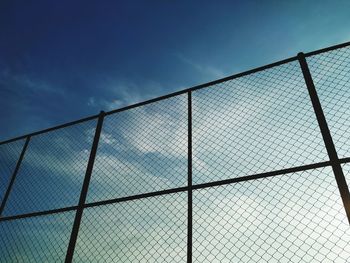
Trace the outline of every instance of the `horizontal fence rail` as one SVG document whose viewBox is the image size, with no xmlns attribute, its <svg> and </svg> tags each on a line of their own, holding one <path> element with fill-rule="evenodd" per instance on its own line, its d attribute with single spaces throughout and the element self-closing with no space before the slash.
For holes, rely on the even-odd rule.
<svg viewBox="0 0 350 263">
<path fill-rule="evenodd" d="M 8 140 L 0 142 L 0 248 L 1 262 L 251 262 L 350 262 L 350 197 L 348 185 L 350 178 L 350 47 L 349 42 L 303 54 L 261 67 L 167 95 Z"/>
</svg>

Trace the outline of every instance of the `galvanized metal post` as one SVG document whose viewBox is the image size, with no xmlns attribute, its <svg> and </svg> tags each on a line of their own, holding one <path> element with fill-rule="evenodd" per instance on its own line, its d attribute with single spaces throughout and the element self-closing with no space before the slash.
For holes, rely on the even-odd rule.
<svg viewBox="0 0 350 263">
<path fill-rule="evenodd" d="M 192 205 L 193 207 L 192 200 L 192 147 L 192 93 L 190 90 L 188 93 L 188 226 L 187 247 L 187 261 L 188 263 L 192 263 L 192 228 L 193 216 Z"/>
<path fill-rule="evenodd" d="M 92 146 L 87 167 L 85 176 L 82 188 L 78 206 L 71 234 L 69 245 L 67 250 L 65 263 L 72 262 L 74 251 L 77 239 L 81 221 L 88 190 L 89 185 L 93 169 L 93 167 L 97 151 L 100 136 L 104 118 L 105 114 L 102 110 L 99 116 Z"/>
<path fill-rule="evenodd" d="M 321 132 L 327 151 L 336 180 L 340 193 L 344 206 L 349 223 L 350 225 L 350 195 L 348 187 L 343 172 L 340 161 L 338 157 L 334 143 L 326 120 L 319 98 L 311 75 L 304 53 L 300 53 L 297 56 L 300 64 L 305 81 L 312 103 Z"/>
</svg>

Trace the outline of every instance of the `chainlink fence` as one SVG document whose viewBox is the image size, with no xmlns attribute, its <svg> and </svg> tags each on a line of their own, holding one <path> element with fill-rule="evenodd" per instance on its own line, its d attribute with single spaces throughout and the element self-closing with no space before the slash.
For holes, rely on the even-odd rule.
<svg viewBox="0 0 350 263">
<path fill-rule="evenodd" d="M 10 140 L 0 142 L 0 262 L 256 262 L 350 262 L 350 196 L 348 186 L 350 179 L 350 42 L 335 46 L 304 54 L 206 84 L 137 104 Z"/>
</svg>

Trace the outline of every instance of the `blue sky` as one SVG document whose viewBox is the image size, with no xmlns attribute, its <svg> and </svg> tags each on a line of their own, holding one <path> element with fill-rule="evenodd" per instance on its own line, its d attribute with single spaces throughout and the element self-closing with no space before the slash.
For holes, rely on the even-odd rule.
<svg viewBox="0 0 350 263">
<path fill-rule="evenodd" d="M 229 2 L 211 3 L 202 1 L 187 3 L 164 1 L 142 2 L 90 1 L 4 1 L 0 5 L 0 119 L 0 140 L 51 126 L 151 98 L 295 55 L 300 51 L 309 51 L 350 40 L 350 1 L 301 1 Z M 193 262 L 213 262 L 213 258 L 251 262 L 292 260 L 296 262 L 316 260 L 347 262 L 350 257 L 350 231 L 331 167 L 306 171 L 193 191 Z M 299 166 L 329 160 L 327 155 L 298 62 L 294 61 L 192 93 L 193 119 L 193 184 L 204 183 Z M 185 186 L 187 181 L 187 95 L 185 94 L 105 117 L 86 202 L 92 202 Z M 184 262 L 186 257 L 187 192 L 85 208 L 74 257 L 75 262 L 85 262 L 97 258 L 106 262 L 156 260 Z M 3 212 L 7 216 L 77 205 L 97 120 L 93 120 L 32 137 Z M 0 253 L 6 261 L 36 262 L 39 258 L 43 261 L 60 261 L 65 255 L 74 216 L 73 211 L 3 222 L 0 226 Z M 350 155 L 349 75 L 350 63 L 350 47 L 307 58 L 339 156 L 343 158 Z M 0 199 L 4 193 L 24 140 L 0 145 Z M 344 173 L 349 181 L 350 165 L 344 163 Z"/>
<path fill-rule="evenodd" d="M 0 1 L 0 114 L 0 140 L 10 138 L 97 113 L 101 110 L 108 110 L 161 95 L 295 55 L 298 51 L 309 51 L 350 40 L 349 1 L 223 1 L 219 2 L 210 1 L 54 1 L 12 1 Z"/>
</svg>

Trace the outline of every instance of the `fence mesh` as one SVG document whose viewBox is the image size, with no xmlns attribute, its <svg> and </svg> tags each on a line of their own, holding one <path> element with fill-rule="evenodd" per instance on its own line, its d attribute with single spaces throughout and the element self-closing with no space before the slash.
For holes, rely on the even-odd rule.
<svg viewBox="0 0 350 263">
<path fill-rule="evenodd" d="M 187 95 L 182 95 L 119 113 L 114 115 L 106 116 L 96 158 L 88 195 L 88 202 L 97 201 L 126 196 L 139 194 L 183 186 L 187 185 Z"/>
<path fill-rule="evenodd" d="M 4 197 L 6 191 L 8 187 L 12 176 L 21 153 L 24 144 L 24 140 L 19 140 L 11 143 L 0 145 L 0 203 L 1 203 Z"/>
<path fill-rule="evenodd" d="M 305 73 L 307 69 L 300 56 L 217 82 L 170 95 L 124 109 L 99 115 L 100 128 L 93 117 L 34 134 L 27 138 L 28 147 L 24 147 L 25 139 L 0 143 L 0 248 L 1 262 L 242 262 L 350 262 L 350 212 L 347 207 L 350 202 L 349 188 L 343 180 L 350 183 L 350 96 L 348 90 L 350 86 L 350 48 L 345 45 L 307 54 L 306 59 L 339 156 L 328 157 L 327 151 L 334 146 L 323 136 L 329 127 L 320 120 L 320 110 L 312 105 L 309 93 L 310 81 Z M 319 98 L 310 92 L 314 103 Z"/>
<path fill-rule="evenodd" d="M 293 62 L 221 83 L 213 87 L 202 89 L 193 93 L 193 179 L 195 183 L 213 181 L 276 170 L 327 160 L 327 153 L 325 149 L 312 106 L 298 62 Z"/>
<path fill-rule="evenodd" d="M 345 48 L 339 49 L 313 56 L 308 59 L 310 70 L 321 101 L 333 138 L 337 150 L 340 157 L 350 157 L 350 101 L 350 47 Z"/>
<path fill-rule="evenodd" d="M 350 165 L 348 162 L 347 164 L 343 164 L 342 167 L 344 172 L 345 178 L 347 182 L 348 187 L 350 184 Z"/>
<path fill-rule="evenodd" d="M 84 211 L 84 215 L 74 258 L 74 262 L 170 262 L 186 262 L 187 220 L 187 195 L 183 193 L 172 194 L 130 201 L 92 208 L 88 208 Z"/>
<path fill-rule="evenodd" d="M 91 121 L 84 123 L 68 127 L 32 137 L 29 143 L 15 182 L 4 211 L 4 215 L 14 215 L 54 209 L 77 205 L 86 168 L 96 123 L 95 121 Z"/>
<path fill-rule="evenodd" d="M 235 184 L 199 190 L 194 191 L 194 211 L 193 220 L 194 242 L 194 262 L 347 262 L 350 258 L 350 230 L 331 168 L 320 169 L 243 182 Z"/>
<path fill-rule="evenodd" d="M 0 248 L 1 262 L 11 263 L 16 262 L 20 263 L 21 262 L 63 262 L 65 257 L 66 252 L 70 235 L 71 228 L 74 218 L 74 212 L 66 212 L 57 214 L 27 218 L 1 222 L 0 227 Z"/>
</svg>

